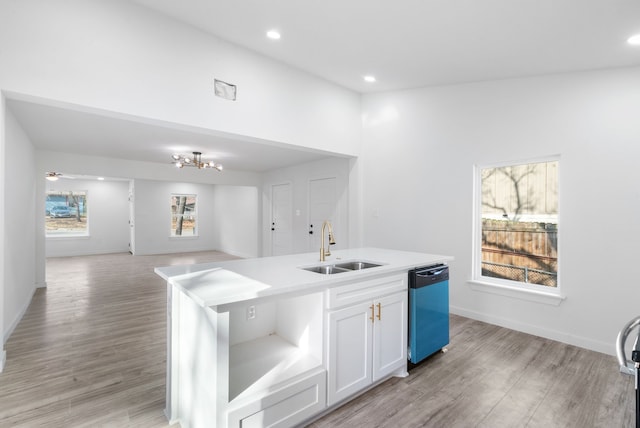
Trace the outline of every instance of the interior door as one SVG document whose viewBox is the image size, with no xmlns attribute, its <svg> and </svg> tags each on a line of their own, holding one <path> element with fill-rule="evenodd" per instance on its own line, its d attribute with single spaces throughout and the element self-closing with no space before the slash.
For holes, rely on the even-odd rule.
<svg viewBox="0 0 640 428">
<path fill-rule="evenodd" d="M 272 185 L 271 210 L 271 256 L 291 254 L 293 252 L 292 245 L 293 232 L 292 225 L 292 204 L 291 183 Z"/>
<path fill-rule="evenodd" d="M 336 190 L 336 177 L 316 179 L 309 181 L 309 211 L 309 218 L 308 231 L 309 235 L 308 246 L 308 251 L 319 251 L 321 242 L 321 230 L 323 222 L 328 219 L 331 223 L 336 241 L 336 245 L 340 245 L 341 234 L 340 236 L 341 226 L 339 223 L 337 191 Z M 328 244 L 325 236 L 325 246 Z"/>
</svg>

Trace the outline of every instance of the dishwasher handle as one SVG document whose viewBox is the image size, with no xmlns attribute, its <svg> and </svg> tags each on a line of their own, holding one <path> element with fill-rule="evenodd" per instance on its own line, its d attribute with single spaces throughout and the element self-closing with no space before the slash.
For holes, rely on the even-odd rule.
<svg viewBox="0 0 640 428">
<path fill-rule="evenodd" d="M 435 265 L 427 266 L 410 270 L 409 273 L 409 288 L 418 288 L 449 280 L 449 269 L 447 265 L 443 264 L 437 264 Z"/>
<path fill-rule="evenodd" d="M 436 271 L 416 272 L 416 276 L 421 277 L 430 277 L 439 275 L 447 269 L 442 269 L 438 271 Z"/>
</svg>

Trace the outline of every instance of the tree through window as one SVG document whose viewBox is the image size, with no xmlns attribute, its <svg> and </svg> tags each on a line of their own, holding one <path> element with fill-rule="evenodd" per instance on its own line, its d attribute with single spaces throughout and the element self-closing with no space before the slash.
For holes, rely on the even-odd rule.
<svg viewBox="0 0 640 428">
<path fill-rule="evenodd" d="M 196 201 L 196 195 L 190 194 L 176 194 L 171 196 L 171 236 L 197 236 L 196 229 L 197 218 Z"/>
<path fill-rule="evenodd" d="M 54 190 L 47 191 L 45 206 L 45 227 L 47 236 L 56 236 L 60 237 L 69 236 L 81 236 L 88 235 L 87 198 L 87 191 Z"/>
<path fill-rule="evenodd" d="M 479 218 L 481 233 L 480 248 L 475 249 L 480 252 L 478 271 L 475 275 L 550 287 L 558 287 L 558 160 L 479 168 L 481 187 Z"/>
</svg>

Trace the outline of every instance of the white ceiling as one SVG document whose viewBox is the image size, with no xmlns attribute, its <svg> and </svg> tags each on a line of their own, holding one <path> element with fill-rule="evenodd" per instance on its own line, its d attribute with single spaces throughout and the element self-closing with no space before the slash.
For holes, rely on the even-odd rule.
<svg viewBox="0 0 640 428">
<path fill-rule="evenodd" d="M 640 32 L 640 0 L 326 0 L 320 1 L 286 0 L 128 0 L 175 18 L 221 38 L 361 93 L 427 86 L 626 66 L 640 65 L 640 48 L 626 45 L 627 37 Z M 169 162 L 170 153 L 198 150 L 232 170 L 264 171 L 326 157 L 331 154 L 296 149 L 195 129 L 180 129 L 165 124 L 145 123 L 8 99 L 7 104 L 38 149 L 158 162 Z M 278 29 L 283 36 L 278 42 L 264 36 L 269 29 Z M 375 74 L 377 82 L 369 85 L 361 80 L 364 74 Z"/>
<path fill-rule="evenodd" d="M 636 65 L 640 65 L 640 47 L 627 46 L 626 41 L 629 36 L 640 32 L 640 0 L 324 0 L 320 1 L 288 0 L 129 0 L 180 20 L 222 38 L 359 92 L 382 91 L 427 86 Z M 279 41 L 268 40 L 264 34 L 273 27 L 283 34 Z M 366 74 L 376 75 L 377 83 L 367 85 L 361 78 Z"/>
<path fill-rule="evenodd" d="M 171 164 L 171 154 L 189 154 L 193 151 L 201 151 L 203 160 L 213 160 L 223 164 L 224 168 L 229 170 L 261 172 L 325 158 L 332 155 L 326 152 L 280 147 L 268 142 L 234 136 L 227 136 L 206 130 L 194 129 L 179 129 L 168 124 L 153 124 L 45 105 L 7 98 L 7 107 L 14 115 L 36 147 L 43 150 L 113 158 L 117 158 Z"/>
</svg>

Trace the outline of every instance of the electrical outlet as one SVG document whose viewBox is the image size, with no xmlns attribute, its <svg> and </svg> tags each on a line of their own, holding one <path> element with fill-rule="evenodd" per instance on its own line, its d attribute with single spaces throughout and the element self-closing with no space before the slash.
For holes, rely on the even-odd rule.
<svg viewBox="0 0 640 428">
<path fill-rule="evenodd" d="M 250 320 L 255 318 L 256 316 L 256 309 L 254 305 L 252 305 L 247 308 L 247 320 Z"/>
</svg>

